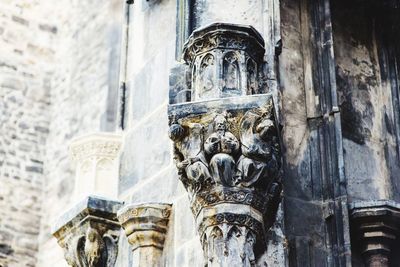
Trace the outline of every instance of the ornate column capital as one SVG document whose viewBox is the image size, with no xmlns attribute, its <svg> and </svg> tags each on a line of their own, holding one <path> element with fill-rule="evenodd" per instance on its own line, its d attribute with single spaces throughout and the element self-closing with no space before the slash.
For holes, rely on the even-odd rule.
<svg viewBox="0 0 400 267">
<path fill-rule="evenodd" d="M 118 211 L 118 219 L 124 230 L 130 244 L 133 250 L 138 248 L 151 246 L 163 250 L 172 205 L 171 204 L 157 203 L 147 203 L 145 204 L 133 204 L 127 205 Z"/>
<path fill-rule="evenodd" d="M 350 211 L 351 225 L 355 230 L 355 237 L 360 241 L 362 253 L 367 266 L 372 267 L 382 267 L 389 266 L 389 257 L 392 247 L 393 242 L 397 239 L 400 233 L 400 204 L 392 201 L 384 200 L 379 201 L 364 201 L 352 203 L 350 206 Z"/>
<path fill-rule="evenodd" d="M 70 144 L 70 156 L 76 167 L 75 188 L 74 198 L 79 199 L 90 194 L 97 194 L 109 197 L 117 197 L 118 183 L 119 157 L 122 145 L 122 136 L 115 133 L 110 133 L 100 132 L 86 135 L 73 139 Z"/>
<path fill-rule="evenodd" d="M 203 247 L 208 266 L 252 266 L 256 260 L 256 244 L 265 249 L 265 234 L 274 220 L 276 209 L 280 199 L 281 154 L 280 150 L 278 128 L 275 118 L 275 114 L 272 96 L 267 94 L 232 98 L 227 98 L 198 102 L 173 105 L 169 105 L 170 125 L 170 137 L 174 144 L 174 157 L 180 179 L 188 192 L 192 210 Z"/>
<path fill-rule="evenodd" d="M 124 230 L 129 243 L 132 247 L 135 264 L 134 266 L 162 266 L 161 260 L 171 212 L 172 204 L 156 203 L 148 203 L 144 204 L 130 204 L 118 211 L 118 219 Z"/>
<path fill-rule="evenodd" d="M 89 196 L 80 202 L 59 218 L 53 227 L 53 236 L 57 239 L 58 243 L 64 250 L 64 255 L 68 264 L 73 267 L 113 267 L 118 253 L 118 240 L 120 228 L 116 215 L 117 211 L 122 206 L 121 202 L 93 196 Z"/>
</svg>

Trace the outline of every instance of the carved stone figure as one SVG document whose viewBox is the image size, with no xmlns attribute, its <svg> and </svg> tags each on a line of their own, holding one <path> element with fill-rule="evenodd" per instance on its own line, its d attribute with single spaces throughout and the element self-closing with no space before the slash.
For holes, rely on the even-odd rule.
<svg viewBox="0 0 400 267">
<path fill-rule="evenodd" d="M 240 126 L 241 149 L 242 153 L 238 161 L 237 173 L 238 183 L 247 187 L 252 185 L 257 182 L 264 183 L 266 186 L 277 175 L 278 167 L 277 155 L 278 151 L 276 149 L 277 144 L 275 123 L 271 119 L 262 117 L 262 115 L 252 111 L 247 111 L 242 120 Z"/>
<path fill-rule="evenodd" d="M 202 133 L 203 127 L 197 123 L 189 124 L 187 132 L 180 124 L 172 124 L 170 127 L 170 131 L 169 136 L 174 142 L 173 154 L 176 165 L 179 174 L 183 183 L 190 187 L 190 190 L 198 190 L 199 185 L 203 182 L 212 179 L 208 169 L 208 164 L 205 158 L 203 147 L 203 140 Z M 194 187 L 190 186 L 189 179 L 194 183 Z"/>
<path fill-rule="evenodd" d="M 223 115 L 217 115 L 214 120 L 214 126 L 215 132 L 210 135 L 206 140 L 204 145 L 204 149 L 208 157 L 210 157 L 210 170 L 213 178 L 216 183 L 228 186 L 233 186 L 235 183 L 235 178 L 234 174 L 235 170 L 235 161 L 234 157 L 237 153 L 239 149 L 239 143 L 237 139 L 231 132 L 227 131 L 227 121 Z"/>
<path fill-rule="evenodd" d="M 61 217 L 54 227 L 53 235 L 57 238 L 59 244 L 64 250 L 64 257 L 68 264 L 73 267 L 113 267 L 115 263 L 118 251 L 118 239 L 120 227 L 116 218 L 116 212 L 122 205 L 120 202 L 89 196 Z"/>
<path fill-rule="evenodd" d="M 206 103 L 198 102 L 173 105 L 169 106 L 170 120 L 170 137 L 174 144 L 174 152 L 177 168 L 182 181 L 188 192 L 192 210 L 196 220 L 197 228 L 200 234 L 207 266 L 254 266 L 257 260 L 256 245 L 264 246 L 264 233 L 273 222 L 281 189 L 279 180 L 280 174 L 280 161 L 279 136 L 276 125 L 271 94 L 245 97 L 213 100 Z"/>
</svg>

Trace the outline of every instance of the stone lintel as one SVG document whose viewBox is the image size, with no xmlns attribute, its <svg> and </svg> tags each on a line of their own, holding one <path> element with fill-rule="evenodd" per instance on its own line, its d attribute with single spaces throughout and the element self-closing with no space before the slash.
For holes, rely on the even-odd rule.
<svg viewBox="0 0 400 267">
<path fill-rule="evenodd" d="M 118 211 L 118 219 L 124 230 L 133 251 L 139 248 L 146 247 L 153 247 L 161 250 L 163 249 L 172 205 L 163 203 L 148 203 L 144 204 L 133 204 L 127 205 Z"/>
</svg>

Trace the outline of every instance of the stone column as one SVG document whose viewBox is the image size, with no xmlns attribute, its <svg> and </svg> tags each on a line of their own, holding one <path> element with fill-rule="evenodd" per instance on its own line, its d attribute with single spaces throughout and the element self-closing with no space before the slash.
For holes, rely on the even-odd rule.
<svg viewBox="0 0 400 267">
<path fill-rule="evenodd" d="M 113 267 L 115 263 L 118 251 L 118 239 L 120 231 L 120 226 L 117 220 L 116 214 L 123 204 L 120 202 L 92 196 L 89 196 L 80 202 L 67 212 L 57 221 L 53 227 L 53 235 L 64 250 L 65 259 L 70 266 L 75 267 Z"/>
<path fill-rule="evenodd" d="M 171 204 L 155 203 L 148 203 L 136 205 L 134 204 L 128 205 L 118 211 L 118 219 L 124 230 L 129 242 L 132 247 L 133 255 L 133 266 L 137 267 L 156 266 L 163 266 L 162 260 L 162 256 L 167 230 L 169 219 L 171 212 Z"/>
<path fill-rule="evenodd" d="M 261 80 L 261 68 L 264 52 L 264 42 L 261 37 L 252 27 L 237 25 L 217 23 L 194 32 L 184 47 L 184 58 L 191 71 L 191 102 L 172 104 L 168 107 L 170 131 L 169 135 L 174 144 L 174 156 L 179 177 L 188 193 L 202 245 L 207 266 L 256 266 L 259 255 L 266 251 L 265 233 L 274 221 L 280 198 L 281 157 L 279 133 L 272 95 L 263 93 L 269 90 Z M 180 95 L 175 91 L 172 95 Z"/>
<path fill-rule="evenodd" d="M 70 144 L 71 157 L 76 166 L 75 188 L 74 195 L 74 200 L 78 200 L 90 194 L 97 194 L 108 197 L 113 198 L 117 197 L 118 191 L 119 157 L 122 145 L 122 136 L 114 133 L 93 133 L 73 139 Z"/>
<path fill-rule="evenodd" d="M 354 238 L 360 240 L 362 255 L 363 256 L 367 267 L 389 267 L 390 260 L 389 256 L 393 248 L 393 244 L 400 234 L 400 204 L 390 201 L 367 201 L 363 202 L 356 202 L 351 205 L 351 225 L 353 228 L 355 234 Z"/>
</svg>

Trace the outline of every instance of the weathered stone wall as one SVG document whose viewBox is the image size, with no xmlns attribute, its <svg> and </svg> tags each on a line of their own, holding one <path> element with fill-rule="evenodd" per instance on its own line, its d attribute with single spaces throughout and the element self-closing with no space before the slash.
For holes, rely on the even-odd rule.
<svg viewBox="0 0 400 267">
<path fill-rule="evenodd" d="M 35 266 L 41 217 L 42 191 L 45 182 L 44 167 L 46 149 L 45 145 L 49 130 L 50 93 L 52 75 L 54 74 L 55 44 L 57 29 L 47 15 L 51 11 L 43 2 L 35 1 L 5 1 L 0 2 L 0 45 L 1 49 L 0 58 L 0 266 L 8 267 Z"/>
<path fill-rule="evenodd" d="M 0 9 L 0 107 L 0 266 L 65 266 L 61 250 L 51 236 L 50 225 L 66 208 L 70 203 L 74 185 L 74 174 L 68 154 L 68 141 L 78 135 L 101 130 L 113 130 L 115 126 L 116 91 L 118 87 L 119 57 L 121 32 L 122 5 L 121 1 L 45 1 L 22 1 L 1 1 Z"/>
<path fill-rule="evenodd" d="M 382 24 L 383 15 L 370 4 L 356 5 L 351 5 L 343 1 L 336 1 L 333 6 L 334 18 L 334 29 L 335 51 L 337 66 L 337 75 L 340 106 L 343 114 L 342 119 L 344 143 L 345 168 L 348 185 L 349 200 L 393 199 L 398 201 L 398 192 L 397 188 L 399 167 L 398 160 L 398 142 L 397 137 L 398 127 L 395 119 L 398 111 L 393 104 L 397 100 L 397 96 L 392 94 L 390 76 L 385 59 L 386 48 L 382 42 L 383 32 L 391 26 Z M 354 18 L 351 22 L 347 21 L 348 15 Z"/>
</svg>

